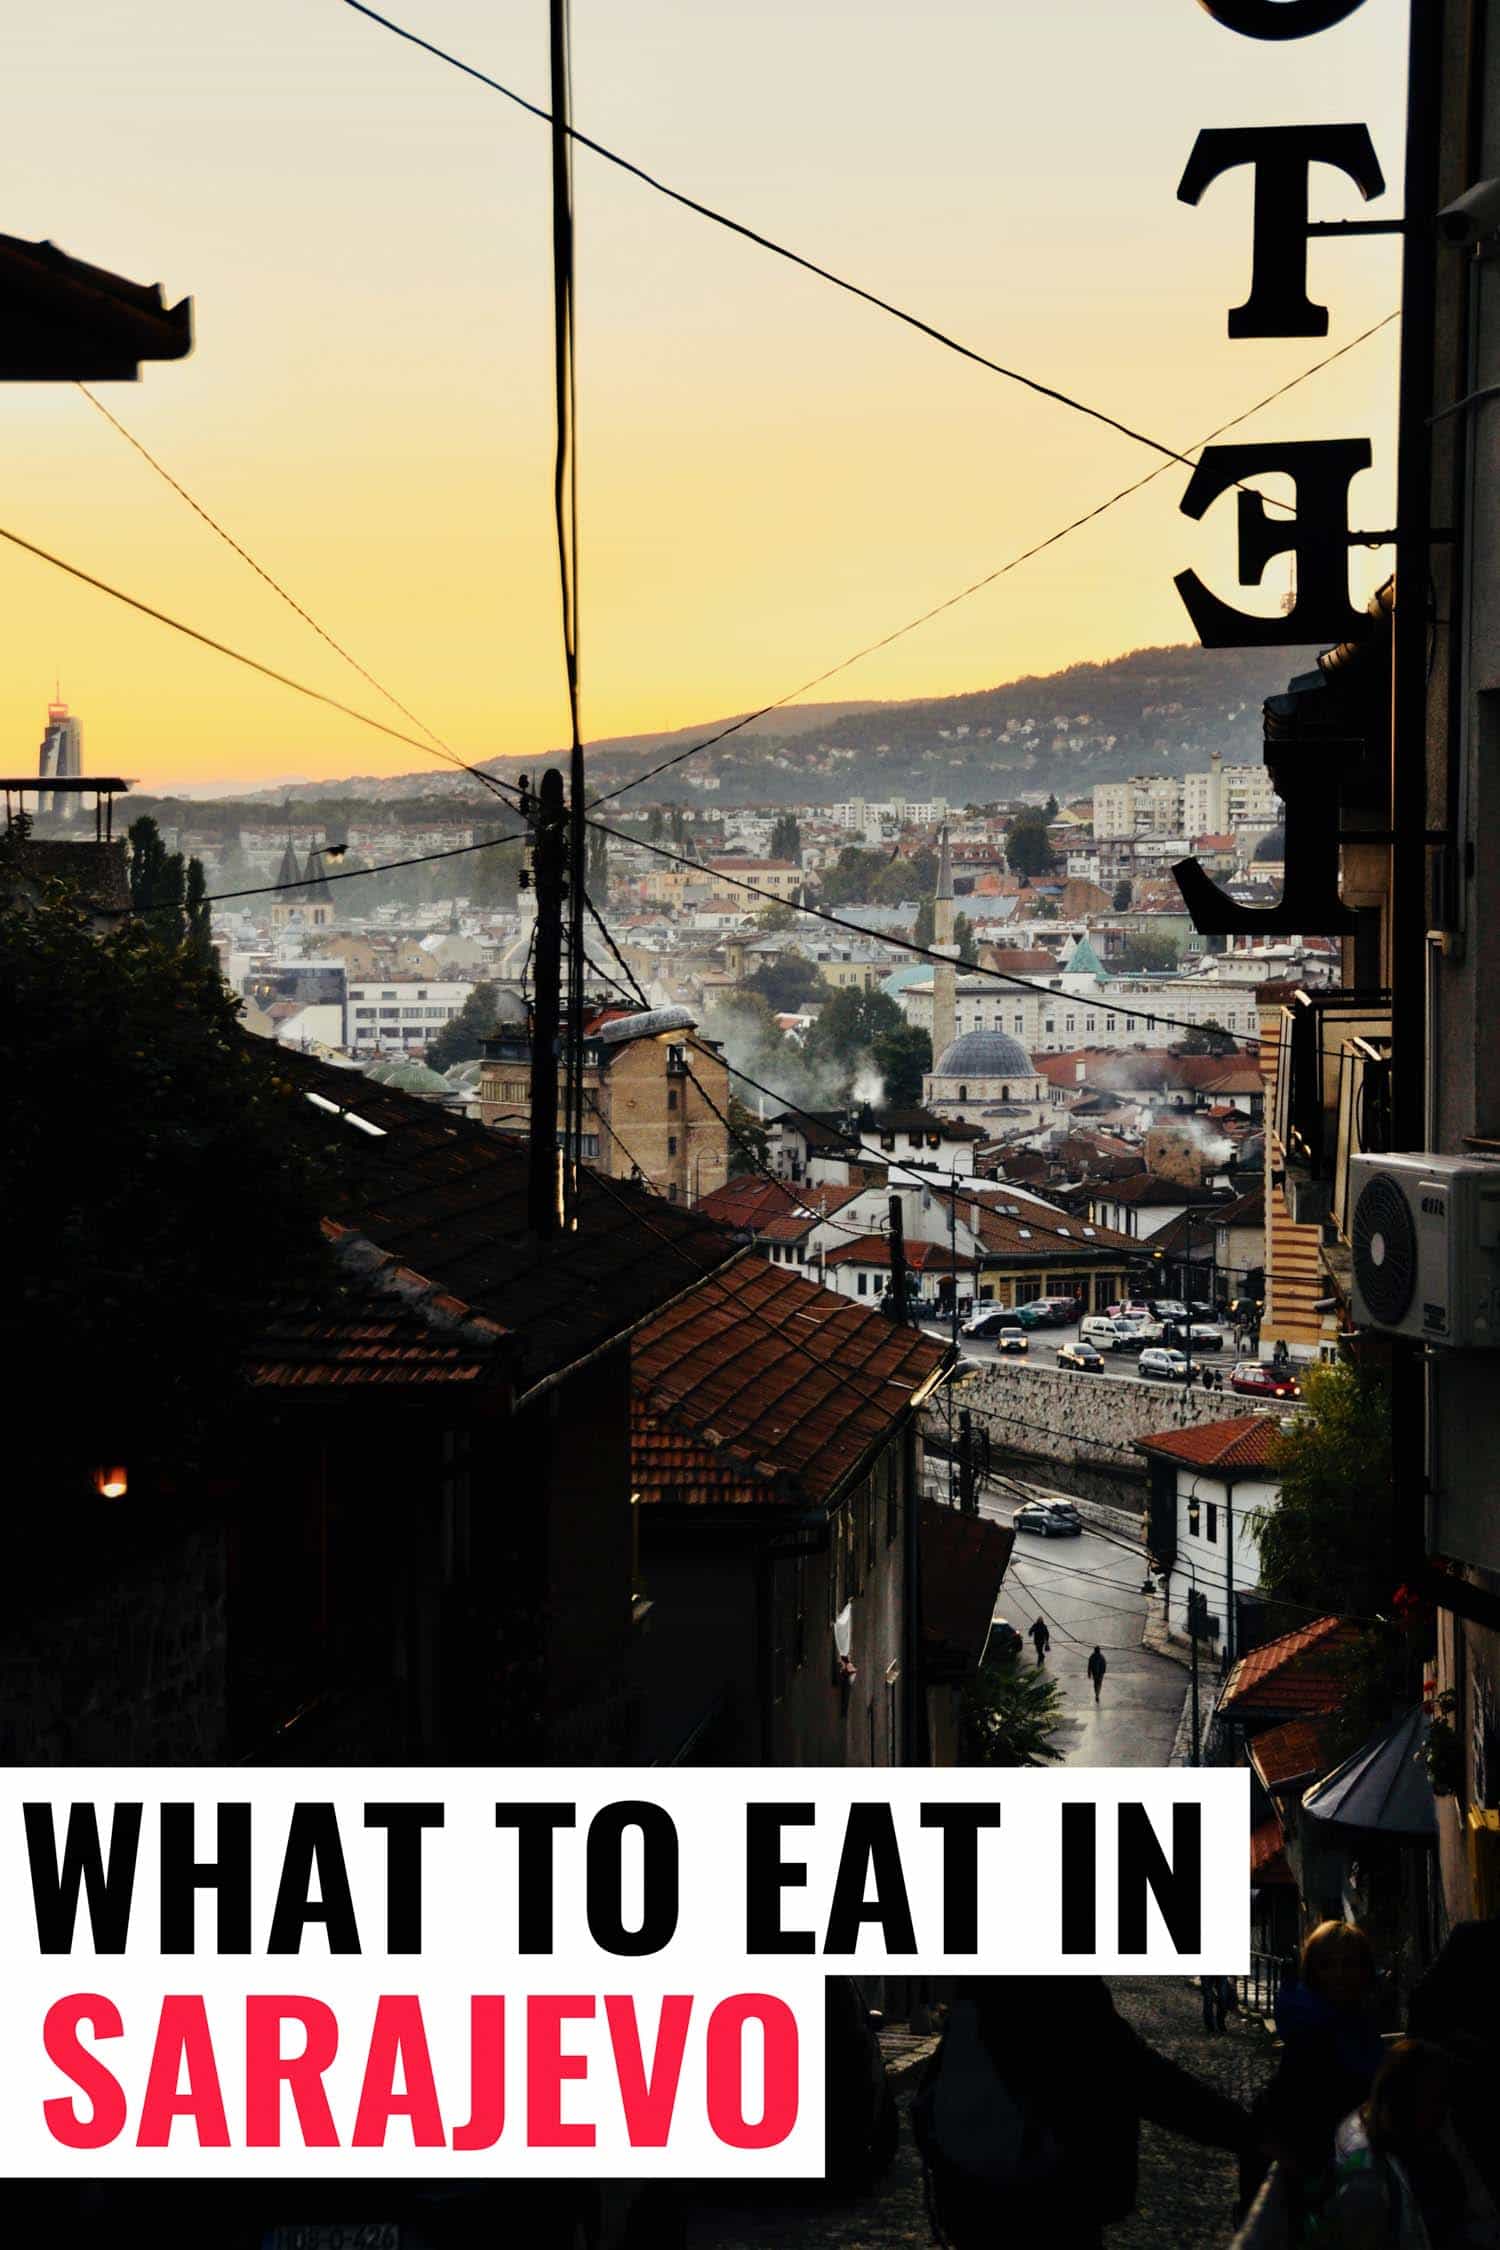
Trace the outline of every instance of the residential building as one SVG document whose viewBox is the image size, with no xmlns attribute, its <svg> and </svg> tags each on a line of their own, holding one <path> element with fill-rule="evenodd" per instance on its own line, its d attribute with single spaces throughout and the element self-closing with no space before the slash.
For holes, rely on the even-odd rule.
<svg viewBox="0 0 1500 2250">
<path fill-rule="evenodd" d="M 427 975 L 412 974 L 367 980 L 348 980 L 344 1045 L 354 1055 L 424 1048 L 462 1008 L 474 988 L 470 981 L 442 978 L 435 969 Z"/>
<path fill-rule="evenodd" d="M 1254 992 L 1211 987 L 1195 978 L 1108 975 L 1077 982 L 1073 991 L 1065 991 L 1063 972 L 1054 961 L 1049 974 L 1024 987 L 962 969 L 955 976 L 955 1037 L 978 1030 L 1004 1030 L 1033 1055 L 1076 1048 L 1085 1043 L 1122 1048 L 1155 1048 L 1185 1035 L 1184 1027 L 1216 1026 L 1239 1039 L 1254 1040 L 1259 1027 Z M 930 1031 L 933 1020 L 933 976 L 910 980 L 897 997 L 907 1021 Z"/>
<path fill-rule="evenodd" d="M 947 1345 L 842 1301 L 804 1278 L 751 1261 L 693 1288 L 641 1328 L 632 1345 L 632 1486 L 636 1490 L 642 1594 L 654 1607 L 644 1648 L 645 1706 L 655 1756 L 718 1763 L 883 1766 L 930 1762 L 933 1752 L 914 1589 L 923 1544 L 920 1409 L 950 1363 Z M 1009 1550 L 1005 1537 L 984 1539 L 975 1566 L 992 1611 Z"/>
<path fill-rule="evenodd" d="M 1149 1470 L 1148 1547 L 1153 1566 L 1163 1576 L 1163 1611 L 1168 1633 L 1185 1642 L 1190 1636 L 1190 1596 L 1202 1596 L 1202 1622 L 1197 1636 L 1215 1665 L 1221 1652 L 1230 1663 L 1261 1638 L 1258 1525 L 1280 1500 L 1280 1481 L 1275 1465 L 1282 1417 L 1258 1412 L 1157 1433 L 1134 1441 Z"/>
<path fill-rule="evenodd" d="M 640 1180 L 671 1203 L 698 1204 L 728 1179 L 730 1074 L 716 1045 L 697 1036 L 695 1017 L 686 1009 L 645 1010 L 622 1005 L 596 1006 L 584 1025 L 583 1158 L 605 1178 Z M 529 1023 L 504 1024 L 485 1042 L 479 1089 L 480 1114 L 485 1124 L 521 1136 L 529 1130 L 532 1061 Z M 559 1078 L 559 1132 L 564 1126 Z"/>
<path fill-rule="evenodd" d="M 933 1171 L 946 1178 L 954 1173 L 971 1174 L 976 1168 L 976 1149 L 986 1136 L 982 1127 L 941 1116 L 927 1107 L 866 1111 L 854 1118 L 787 1110 L 771 1120 L 769 1131 L 770 1168 L 778 1178 L 793 1182 L 806 1180 L 841 1185 L 883 1179 L 886 1165 Z"/>
<path fill-rule="evenodd" d="M 711 875 L 733 877 L 783 902 L 795 901 L 800 894 L 805 880 L 803 869 L 796 862 L 767 858 L 718 856 L 707 861 L 707 869 Z M 761 903 L 744 891 L 738 891 L 742 913 L 755 912 Z"/>
</svg>

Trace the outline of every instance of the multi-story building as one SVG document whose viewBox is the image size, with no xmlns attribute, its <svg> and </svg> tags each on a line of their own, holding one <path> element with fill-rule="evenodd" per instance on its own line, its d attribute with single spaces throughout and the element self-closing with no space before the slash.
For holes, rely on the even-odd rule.
<svg viewBox="0 0 1500 2250">
<path fill-rule="evenodd" d="M 60 699 L 48 705 L 46 728 L 39 749 L 38 773 L 41 779 L 78 779 L 83 774 L 81 722 Z M 56 811 L 63 820 L 73 818 L 80 800 L 73 794 L 56 794 L 49 791 L 38 793 L 38 811 L 45 816 Z"/>
<path fill-rule="evenodd" d="M 1265 765 L 1226 765 L 1220 753 L 1213 753 L 1207 770 L 1191 772 L 1180 780 L 1168 775 L 1137 776 L 1127 782 L 1099 784 L 1094 793 L 1094 835 L 1100 842 L 1216 835 L 1245 828 L 1269 830 L 1280 824 L 1281 810 Z"/>
<path fill-rule="evenodd" d="M 467 981 L 402 976 L 376 980 L 349 980 L 347 991 L 345 1046 L 354 1054 L 396 1050 L 424 1048 L 461 1009 L 474 987 Z"/>
<path fill-rule="evenodd" d="M 606 1177 L 641 1180 L 672 1203 L 695 1204 L 728 1180 L 730 1075 L 715 1044 L 698 1037 L 694 1015 L 682 1008 L 644 1010 L 619 1005 L 597 1008 L 585 1024 L 582 1159 Z M 485 1042 L 478 1090 L 481 1122 L 505 1132 L 523 1134 L 529 1130 L 532 1071 L 530 1026 L 504 1025 Z M 559 1083 L 558 1137 L 565 1124 Z"/>
<path fill-rule="evenodd" d="M 1028 989 L 971 973 L 956 976 L 954 1037 L 977 1031 L 1004 1031 L 1032 1054 L 1067 1051 L 1085 1044 L 1126 1048 L 1158 1048 L 1185 1037 L 1188 1029 L 1210 1025 L 1252 1042 L 1259 1031 L 1254 990 L 1216 985 L 1195 978 L 1069 977 L 1060 968 Z M 896 997 L 908 1021 L 931 1032 L 933 1023 L 933 981 L 929 978 L 908 982 Z"/>
</svg>

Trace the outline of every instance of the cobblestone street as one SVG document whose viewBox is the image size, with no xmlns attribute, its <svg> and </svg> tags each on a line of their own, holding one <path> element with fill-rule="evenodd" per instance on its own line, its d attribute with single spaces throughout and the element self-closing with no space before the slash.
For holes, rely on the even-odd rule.
<svg viewBox="0 0 1500 2250">
<path fill-rule="evenodd" d="M 902 2099 L 903 2138 L 895 2165 L 878 2192 L 864 2199 L 836 2203 L 789 2187 L 779 2194 L 764 2190 L 752 2200 L 700 2202 L 689 2212 L 687 2250 L 924 2250 L 932 2239 L 923 2204 L 921 2177 L 909 2129 L 910 2081 Z M 1142 2127 L 1139 2202 L 1134 2216 L 1107 2231 L 1109 2250 L 1223 2250 L 1233 2235 L 1234 2159 L 1146 2125 Z M 1162 2052 L 1246 2104 L 1270 2074 L 1271 2044 L 1264 2032 L 1233 2019 L 1224 2037 L 1209 2039 L 1202 2030 L 1199 1993 L 1191 1979 L 1112 1979 L 1112 1990 L 1123 2015 Z M 1080 2072 L 1077 2100 L 1087 2104 L 1087 2083 Z M 997 2212 L 996 2242 L 1005 2239 Z"/>
</svg>

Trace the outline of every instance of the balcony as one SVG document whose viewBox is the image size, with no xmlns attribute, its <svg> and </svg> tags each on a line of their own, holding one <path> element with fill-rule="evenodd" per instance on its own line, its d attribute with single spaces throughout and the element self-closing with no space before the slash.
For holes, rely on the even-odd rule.
<svg viewBox="0 0 1500 2250">
<path fill-rule="evenodd" d="M 1295 1224 L 1330 1223 L 1346 1234 L 1348 1156 L 1387 1145 L 1390 1107 L 1390 1004 L 1385 992 L 1299 991 L 1281 1011 L 1273 1121 L 1284 1169 L 1284 1190 L 1288 1212 Z"/>
</svg>

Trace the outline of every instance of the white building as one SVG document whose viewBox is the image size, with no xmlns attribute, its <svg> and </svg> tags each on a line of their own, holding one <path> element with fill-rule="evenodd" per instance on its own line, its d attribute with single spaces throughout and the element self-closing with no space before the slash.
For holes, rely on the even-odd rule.
<svg viewBox="0 0 1500 2250">
<path fill-rule="evenodd" d="M 353 1053 L 425 1047 L 463 1006 L 473 987 L 466 981 L 395 977 L 372 981 L 349 981 L 344 1044 Z"/>
<path fill-rule="evenodd" d="M 1166 1623 L 1173 1636 L 1188 1638 L 1189 1600 L 1195 1589 L 1204 1599 L 1204 1648 L 1215 1658 L 1221 1651 L 1232 1660 L 1240 1653 L 1237 1605 L 1259 1591 L 1258 1522 L 1279 1504 L 1280 1482 L 1271 1468 L 1283 1417 L 1262 1411 L 1135 1440 L 1150 1469 L 1148 1552 L 1166 1576 Z"/>
<path fill-rule="evenodd" d="M 1264 763 L 1227 766 L 1218 752 L 1211 755 L 1209 767 L 1179 779 L 1166 775 L 1137 776 L 1126 782 L 1101 784 L 1094 791 L 1094 835 L 1099 841 L 1222 835 L 1245 828 L 1269 829 L 1280 824 L 1281 806 Z"/>
<path fill-rule="evenodd" d="M 955 1037 L 982 1030 L 1006 1032 L 1031 1054 L 1068 1051 L 1087 1044 L 1127 1049 L 1168 1047 L 1185 1036 L 1182 1026 L 1197 1027 L 1212 1022 L 1242 1040 L 1259 1037 L 1259 1024 L 1253 986 L 1240 989 L 1198 978 L 1072 977 L 1060 971 L 1026 988 L 970 973 L 956 979 Z M 932 979 L 913 980 L 895 995 L 907 1021 L 932 1033 Z"/>
</svg>

